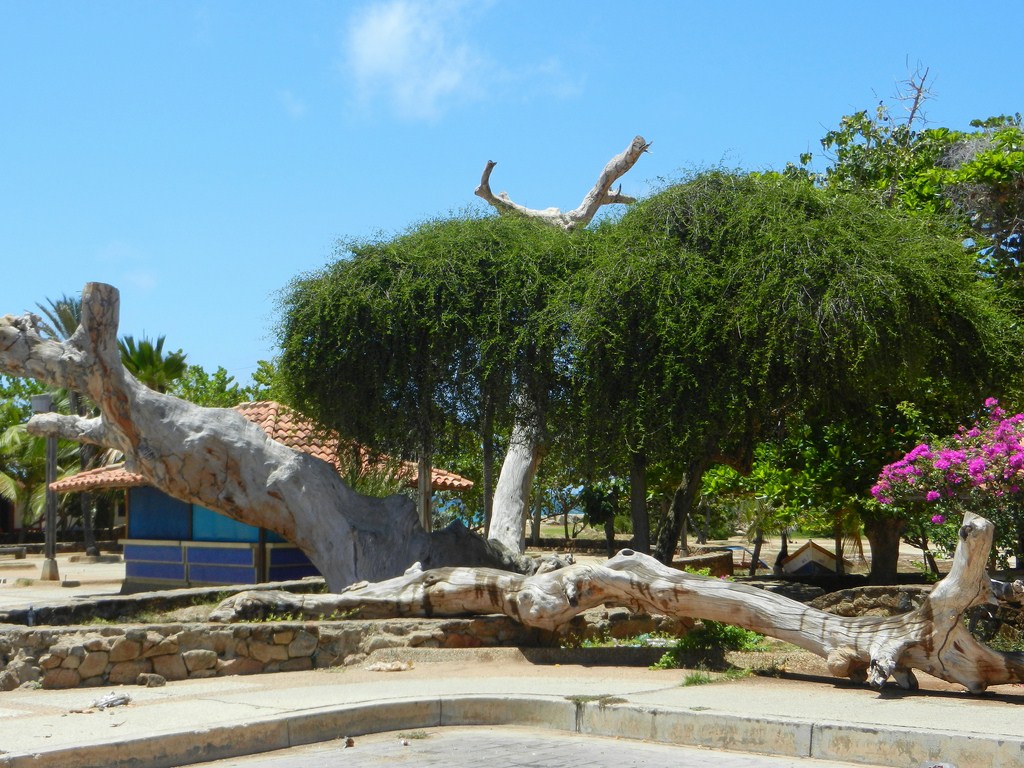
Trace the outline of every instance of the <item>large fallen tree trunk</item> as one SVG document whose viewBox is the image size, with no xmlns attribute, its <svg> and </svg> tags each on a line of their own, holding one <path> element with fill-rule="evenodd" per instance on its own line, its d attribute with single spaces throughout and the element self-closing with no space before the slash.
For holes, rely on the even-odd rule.
<svg viewBox="0 0 1024 768">
<path fill-rule="evenodd" d="M 194 502 L 248 524 L 276 532 L 302 549 L 324 576 L 330 589 L 338 590 L 359 580 L 392 578 L 417 561 L 432 565 L 486 565 L 530 572 L 534 563 L 456 525 L 432 534 L 423 530 L 411 501 L 402 495 L 379 499 L 362 496 L 345 485 L 330 464 L 278 443 L 234 409 L 205 408 L 146 388 L 122 367 L 117 341 L 119 296 L 115 287 L 92 282 L 83 288 L 81 325 L 71 338 L 62 342 L 40 337 L 39 318 L 31 314 L 0 317 L 0 372 L 87 394 L 101 411 L 97 419 L 51 413 L 32 417 L 28 431 L 120 450 L 125 454 L 126 468 L 144 476 L 153 486 L 183 501 Z"/>
<path fill-rule="evenodd" d="M 913 668 L 961 685 L 977 694 L 990 685 L 1024 681 L 1024 654 L 995 652 L 975 639 L 964 626 L 963 613 L 973 606 L 999 599 L 1019 603 L 1024 586 L 1019 580 L 1011 585 L 989 581 L 985 571 L 994 526 L 982 517 L 966 515 L 950 575 L 936 585 L 916 611 L 893 617 L 839 617 L 751 586 L 686 573 L 664 565 L 649 556 L 625 549 L 604 564 L 580 564 L 528 577 L 489 569 L 446 568 L 433 570 L 411 569 L 404 575 L 381 583 L 354 585 L 339 595 L 303 595 L 275 592 L 243 592 L 221 604 L 211 618 L 221 621 L 253 618 L 273 609 L 313 617 L 347 610 L 359 617 L 439 617 L 500 613 L 533 627 L 556 630 L 582 611 L 604 604 L 663 615 L 720 621 L 751 629 L 786 641 L 824 657 L 831 672 L 880 687 L 891 678 L 902 688 L 917 688 Z"/>
</svg>

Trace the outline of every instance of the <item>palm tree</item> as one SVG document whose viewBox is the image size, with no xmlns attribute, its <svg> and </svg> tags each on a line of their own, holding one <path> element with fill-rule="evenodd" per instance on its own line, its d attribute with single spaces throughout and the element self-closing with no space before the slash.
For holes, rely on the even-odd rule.
<svg viewBox="0 0 1024 768">
<path fill-rule="evenodd" d="M 9 416 L 21 416 L 10 411 L 17 411 L 17 406 L 11 401 L 0 404 L 6 416 L 1 420 L 11 425 L 0 431 L 0 496 L 14 503 L 16 519 L 22 520 L 21 530 L 22 534 L 42 517 L 45 509 L 46 483 L 46 439 L 28 433 L 23 421 L 5 418 Z M 59 440 L 57 476 L 61 478 L 77 471 L 77 467 L 72 468 L 78 457 L 77 444 Z"/>
<path fill-rule="evenodd" d="M 132 336 L 125 336 L 118 342 L 124 367 L 144 385 L 161 393 L 166 393 L 172 382 L 184 375 L 187 368 L 185 353 L 180 349 L 165 356 L 163 352 L 165 337 L 161 335 L 154 344 L 150 339 L 144 337 L 137 342 Z"/>
<path fill-rule="evenodd" d="M 36 303 L 45 318 L 41 324 L 40 329 L 44 335 L 54 339 L 63 341 L 71 337 L 81 324 L 82 306 L 81 298 L 77 296 L 70 297 L 63 294 L 58 300 L 47 299 L 47 304 Z"/>
</svg>

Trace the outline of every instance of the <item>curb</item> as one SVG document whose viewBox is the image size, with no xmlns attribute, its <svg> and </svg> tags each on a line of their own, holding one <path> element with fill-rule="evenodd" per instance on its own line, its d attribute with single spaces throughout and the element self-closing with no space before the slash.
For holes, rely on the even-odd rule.
<svg viewBox="0 0 1024 768">
<path fill-rule="evenodd" d="M 399 730 L 452 726 L 516 726 L 790 757 L 841 761 L 893 768 L 914 768 L 933 763 L 1001 768 L 1024 765 L 1024 738 L 987 736 L 962 732 L 888 727 L 853 726 L 837 722 L 812 722 L 783 718 L 745 717 L 729 714 L 632 704 L 618 697 L 582 697 L 463 695 L 444 698 L 418 697 L 332 707 L 228 725 L 29 754 L 0 754 L 0 768 L 166 768 L 300 746 L 344 737 Z"/>
</svg>

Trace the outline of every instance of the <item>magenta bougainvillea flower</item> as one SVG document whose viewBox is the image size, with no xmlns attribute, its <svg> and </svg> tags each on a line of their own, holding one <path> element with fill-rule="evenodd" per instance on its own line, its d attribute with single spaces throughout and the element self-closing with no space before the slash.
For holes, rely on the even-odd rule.
<svg viewBox="0 0 1024 768">
<path fill-rule="evenodd" d="M 983 416 L 970 428 L 962 427 L 952 436 L 943 440 L 919 444 L 899 460 L 884 466 L 871 493 L 883 504 L 917 501 L 937 502 L 973 493 L 982 493 L 998 497 L 1021 492 L 1024 475 L 1024 414 L 1006 415 L 995 398 L 985 400 Z M 940 524 L 946 520 L 942 514 L 931 517 L 933 523 Z"/>
</svg>

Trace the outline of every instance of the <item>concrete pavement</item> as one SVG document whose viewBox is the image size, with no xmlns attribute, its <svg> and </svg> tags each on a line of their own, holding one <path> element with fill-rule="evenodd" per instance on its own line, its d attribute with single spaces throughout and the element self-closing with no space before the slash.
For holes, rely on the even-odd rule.
<svg viewBox="0 0 1024 768">
<path fill-rule="evenodd" d="M 516 649 L 439 650 L 393 649 L 376 653 L 361 667 L 171 682 L 162 688 L 114 687 L 0 692 L 0 768 L 176 766 L 384 731 L 476 725 L 526 728 L 538 736 L 575 734 L 771 754 L 796 760 L 807 757 L 894 768 L 946 765 L 1024 768 L 1024 721 L 1017 707 L 1024 703 L 1024 686 L 1002 686 L 979 698 L 921 674 L 922 692 L 876 691 L 829 678 L 754 677 L 699 686 L 681 686 L 685 671 L 531 663 Z M 87 563 L 59 558 L 63 584 L 37 582 L 38 562 L 5 562 L 0 569 L 0 606 L 31 605 L 119 592 L 123 563 Z M 364 667 L 381 659 L 413 662 L 413 668 L 399 672 L 373 672 Z M 130 703 L 101 710 L 90 705 L 110 693 L 127 693 Z"/>
<path fill-rule="evenodd" d="M 551 768 L 555 766 L 583 765 L 587 768 L 777 768 L 857 768 L 856 764 L 805 758 L 789 758 L 598 736 L 548 731 L 510 726 L 452 727 L 372 735 L 353 739 L 349 748 L 345 739 L 202 764 L 207 768 L 308 768 L 311 764 L 321 768 L 374 768 L 404 766 L 419 768 L 480 768 L 485 765 L 506 768 Z"/>
<path fill-rule="evenodd" d="M 43 559 L 37 554 L 21 560 L 0 557 L 0 610 L 8 610 L 69 600 L 94 598 L 100 596 L 119 594 L 125 577 L 125 565 L 120 556 L 104 555 L 97 559 L 87 558 L 83 555 L 62 553 L 56 558 L 60 580 L 54 581 L 44 581 L 40 579 Z"/>
<path fill-rule="evenodd" d="M 877 692 L 824 679 L 754 677 L 699 686 L 681 686 L 682 671 L 636 668 L 530 664 L 516 649 L 431 651 L 418 661 L 416 652 L 391 650 L 415 665 L 403 672 L 373 672 L 364 667 L 173 682 L 164 687 L 84 688 L 58 691 L 20 690 L 0 694 L 0 766 L 7 768 L 83 768 L 87 766 L 175 766 L 371 733 L 450 726 L 509 725 L 548 731 L 618 737 L 666 743 L 894 767 L 919 768 L 926 765 L 1024 767 L 1024 721 L 1017 708 L 1024 700 L 1021 689 L 1008 686 L 982 698 L 938 689 L 922 693 Z M 112 692 L 128 693 L 130 703 L 101 710 L 90 707 L 96 699 Z"/>
</svg>

